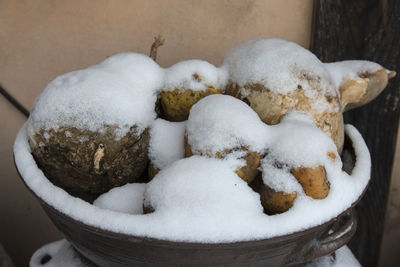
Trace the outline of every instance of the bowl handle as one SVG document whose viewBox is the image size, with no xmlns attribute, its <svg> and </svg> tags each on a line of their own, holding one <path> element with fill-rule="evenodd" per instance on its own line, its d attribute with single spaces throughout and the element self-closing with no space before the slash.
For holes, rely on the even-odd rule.
<svg viewBox="0 0 400 267">
<path fill-rule="evenodd" d="M 352 209 L 339 218 L 338 220 L 331 224 L 331 226 L 325 231 L 317 239 L 312 241 L 306 252 L 302 256 L 301 262 L 307 262 L 312 260 L 332 253 L 341 247 L 349 242 L 355 233 L 357 228 L 357 220 L 356 215 L 354 210 Z"/>
</svg>

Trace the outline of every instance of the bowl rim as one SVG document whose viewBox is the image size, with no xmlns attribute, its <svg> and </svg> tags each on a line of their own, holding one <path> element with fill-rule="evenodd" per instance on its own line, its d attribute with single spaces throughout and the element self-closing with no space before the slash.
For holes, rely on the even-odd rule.
<svg viewBox="0 0 400 267">
<path fill-rule="evenodd" d="M 166 246 L 181 246 L 198 248 L 208 246 L 214 248 L 221 248 L 226 247 L 251 245 L 252 246 L 265 243 L 266 241 L 271 242 L 277 242 L 281 240 L 288 239 L 306 234 L 306 233 L 315 231 L 319 228 L 328 226 L 353 209 L 358 204 L 365 194 L 370 184 L 371 180 L 370 178 L 364 189 L 357 199 L 348 208 L 337 215 L 333 218 L 325 222 L 312 227 L 290 233 L 269 238 L 254 239 L 241 241 L 227 242 L 196 242 L 174 241 L 167 240 L 143 236 L 138 236 L 115 232 L 110 230 L 104 229 L 90 225 L 75 219 L 53 207 L 38 196 L 27 184 L 16 166 L 15 155 L 13 155 L 14 164 L 20 178 L 25 186 L 38 200 L 42 206 L 48 208 L 58 215 L 92 232 L 117 239 L 123 239 L 138 243 L 148 243 Z"/>
</svg>

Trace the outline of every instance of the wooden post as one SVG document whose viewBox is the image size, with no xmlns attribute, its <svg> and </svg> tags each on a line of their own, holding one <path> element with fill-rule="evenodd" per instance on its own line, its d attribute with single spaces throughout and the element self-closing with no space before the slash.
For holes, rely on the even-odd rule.
<svg viewBox="0 0 400 267">
<path fill-rule="evenodd" d="M 355 0 L 351 1 L 341 0 L 316 0 L 315 5 L 314 32 L 312 50 L 322 61 L 328 62 L 352 59 L 361 59 L 374 61 L 391 70 L 400 71 L 400 1 L 392 0 Z M 350 247 L 363 266 L 377 266 L 378 264 L 391 176 L 399 119 L 400 80 L 399 75 L 395 78 L 390 80 L 389 85 L 380 96 L 366 106 L 345 113 L 345 122 L 355 125 L 364 137 L 371 153 L 372 163 L 372 179 L 367 193 L 357 208 L 359 223 L 359 229 L 351 242 Z"/>
</svg>

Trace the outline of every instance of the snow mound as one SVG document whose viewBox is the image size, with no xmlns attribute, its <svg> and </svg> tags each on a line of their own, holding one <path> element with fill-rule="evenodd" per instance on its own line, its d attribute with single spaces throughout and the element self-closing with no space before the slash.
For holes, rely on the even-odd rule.
<svg viewBox="0 0 400 267">
<path fill-rule="evenodd" d="M 124 213 L 131 214 L 143 214 L 143 201 L 146 184 L 140 183 L 134 183 L 132 184 L 127 184 L 123 186 L 114 188 L 98 197 L 93 203 L 93 205 L 101 208 Z"/>
<path fill-rule="evenodd" d="M 268 129 L 265 124 L 261 121 L 256 112 L 252 110 L 249 106 L 242 101 L 233 97 L 225 95 L 210 95 L 197 102 L 192 108 L 186 126 L 186 132 L 188 140 L 192 150 L 201 154 L 208 153 L 213 154 L 227 150 L 232 150 L 246 147 L 251 151 L 261 151 L 265 147 L 265 143 L 268 142 Z"/>
<path fill-rule="evenodd" d="M 151 127 L 150 134 L 149 158 L 154 166 L 159 169 L 162 169 L 177 160 L 184 158 L 185 151 L 184 148 L 184 142 L 185 122 L 171 122 L 161 119 L 157 119 Z"/>
<path fill-rule="evenodd" d="M 336 147 L 332 139 L 315 125 L 311 117 L 308 116 L 299 112 L 294 111 L 287 114 L 281 121 L 281 123 L 273 126 L 268 126 L 272 129 L 274 140 L 269 144 L 268 149 L 269 155 L 273 155 L 276 160 L 281 163 L 286 163 L 291 165 L 296 168 L 305 166 L 310 167 L 316 167 L 319 165 L 324 165 L 329 164 L 332 162 L 331 158 L 327 155 L 328 151 L 334 153 L 337 159 L 339 159 Z M 337 164 L 341 164 L 341 160 L 336 160 Z M 341 165 L 337 167 L 341 168 Z"/>
<path fill-rule="evenodd" d="M 238 236 L 242 236 L 252 224 L 251 218 L 263 216 L 263 208 L 259 200 L 259 195 L 252 190 L 243 180 L 239 178 L 225 161 L 216 159 L 196 156 L 177 161 L 169 167 L 160 171 L 148 185 L 145 194 L 145 206 L 150 206 L 155 209 L 154 216 L 163 216 L 163 224 L 173 229 L 179 236 L 191 232 L 195 229 L 194 235 L 206 238 L 225 238 L 229 235 L 233 240 Z M 180 223 L 176 224 L 177 219 Z"/>
<path fill-rule="evenodd" d="M 223 89 L 226 83 L 227 78 L 227 74 L 225 69 L 218 68 L 211 64 L 205 61 L 199 60 L 189 60 L 185 61 L 182 61 L 173 65 L 166 70 L 166 76 L 163 90 L 168 91 L 172 91 L 176 89 L 183 91 L 189 89 L 193 91 L 203 91 L 210 87 L 217 89 Z"/>
<path fill-rule="evenodd" d="M 316 259 L 311 262 L 304 265 L 304 267 L 361 267 L 361 265 L 353 254 L 352 252 L 347 246 L 343 246 L 337 250 L 333 253 L 329 255 Z"/>
<path fill-rule="evenodd" d="M 124 136 L 131 126 L 136 125 L 138 134 L 150 125 L 157 116 L 154 109 L 157 98 L 157 92 L 161 89 L 164 76 L 163 70 L 150 58 L 140 54 L 132 53 L 125 53 L 113 56 L 107 59 L 102 63 L 85 69 L 71 72 L 60 76 L 50 82 L 35 102 L 29 121 L 34 132 L 38 132 L 42 129 L 47 130 L 65 126 L 71 126 L 82 130 L 99 131 L 105 126 L 119 126 L 119 135 Z"/>
<path fill-rule="evenodd" d="M 362 78 L 361 75 L 367 73 L 374 73 L 379 70 L 384 68 L 380 65 L 374 62 L 363 60 L 348 60 L 344 61 L 329 63 L 324 63 L 325 67 L 330 73 L 336 87 L 339 88 L 341 84 L 349 80 L 357 80 Z"/>
<path fill-rule="evenodd" d="M 337 94 L 330 77 L 323 64 L 315 55 L 297 44 L 279 39 L 267 39 L 259 38 L 246 41 L 237 45 L 226 54 L 221 66 L 228 69 L 230 81 L 237 84 L 241 87 L 245 85 L 260 84 L 266 88 L 278 94 L 286 95 L 297 90 L 300 85 L 304 90 L 306 96 L 310 97 L 314 96 L 317 91 L 329 96 L 335 96 Z"/>
<path fill-rule="evenodd" d="M 314 168 L 318 166 L 323 166 L 331 170 L 336 170 L 327 172 L 327 177 L 329 181 L 336 179 L 336 175 L 345 175 L 339 171 L 342 167 L 342 163 L 337 152 L 336 146 L 332 140 L 328 135 L 317 128 L 311 118 L 304 114 L 297 112 L 291 112 L 282 119 L 281 123 L 272 127 L 274 139 L 269 145 L 267 155 L 262 159 L 261 166 L 263 181 L 265 184 L 277 191 L 282 191 L 286 193 L 297 192 L 304 195 L 303 189 L 300 186 L 295 177 L 291 174 L 291 170 L 303 167 Z M 328 155 L 335 155 L 336 160 L 334 160 Z"/>
<path fill-rule="evenodd" d="M 76 267 L 84 267 L 88 265 L 81 261 L 81 256 L 74 249 L 70 243 L 65 239 L 49 243 L 36 250 L 32 256 L 29 263 L 29 267 L 59 267 L 63 266 Z M 43 262 L 44 260 L 48 260 L 47 262 Z"/>
<path fill-rule="evenodd" d="M 290 170 L 305 167 L 313 168 L 320 165 L 325 166 L 330 165 L 332 170 L 340 170 L 342 166 L 335 144 L 327 134 L 317 128 L 311 117 L 299 112 L 291 112 L 283 118 L 280 124 L 272 126 L 263 123 L 252 109 L 243 102 L 233 97 L 222 95 L 212 95 L 203 99 L 193 106 L 188 120 L 186 124 L 186 133 L 191 149 L 199 154 L 214 154 L 221 151 L 238 149 L 245 147 L 252 151 L 266 154 L 262 161 L 261 167 L 264 183 L 275 189 L 289 193 L 295 191 L 302 192 L 296 179 L 290 174 Z M 337 172 L 328 173 L 328 180 L 333 179 Z M 337 160 L 332 160 L 328 153 L 335 156 Z M 281 165 L 281 168 L 277 168 L 277 164 Z"/>
</svg>

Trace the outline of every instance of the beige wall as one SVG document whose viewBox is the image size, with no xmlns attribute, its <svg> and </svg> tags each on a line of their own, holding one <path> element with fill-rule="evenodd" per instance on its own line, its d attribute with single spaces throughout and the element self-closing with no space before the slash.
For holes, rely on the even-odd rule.
<svg viewBox="0 0 400 267">
<path fill-rule="evenodd" d="M 165 45 L 159 49 L 158 62 L 165 67 L 184 59 L 203 59 L 215 64 L 219 64 L 224 54 L 237 42 L 256 37 L 278 37 L 297 42 L 305 47 L 309 46 L 311 26 L 312 0 L 303 1 L 287 0 L 222 0 L 218 1 L 208 0 L 162 0 L 135 1 L 131 0 L 71 0 L 67 1 L 50 0 L 25 1 L 21 0 L 0 0 L 0 83 L 30 110 L 35 99 L 47 83 L 60 74 L 98 63 L 108 56 L 123 51 L 134 51 L 148 54 L 154 36 L 160 33 L 167 39 Z M 44 214 L 38 203 L 23 185 L 16 173 L 12 158 L 12 143 L 25 118 L 0 96 L 0 170 L 2 174 L 0 181 L 0 240 L 18 266 L 24 266 L 34 250 L 46 243 L 57 239 L 61 236 Z M 399 177 L 400 170 L 396 170 Z"/>
<path fill-rule="evenodd" d="M 215 1 L 211 0 L 194 1 L 165 0 L 161 1 L 105 0 L 72 0 L 68 1 L 52 0 L 27 1 L 17 0 L 1 0 L 0 5 L 0 57 L 1 83 L 12 92 L 24 105 L 31 107 L 33 101 L 47 83 L 59 74 L 98 63 L 108 56 L 123 51 L 134 51 L 148 54 L 154 36 L 160 33 L 166 38 L 166 45 L 160 49 L 158 62 L 163 66 L 168 66 L 180 60 L 198 58 L 219 64 L 224 53 L 239 41 L 260 36 L 286 38 L 307 47 L 310 39 L 311 11 L 311 0 L 304 1 L 275 1 L 255 0 L 250 1 L 234 0 Z M 287 9 L 290 2 L 291 8 Z"/>
</svg>

